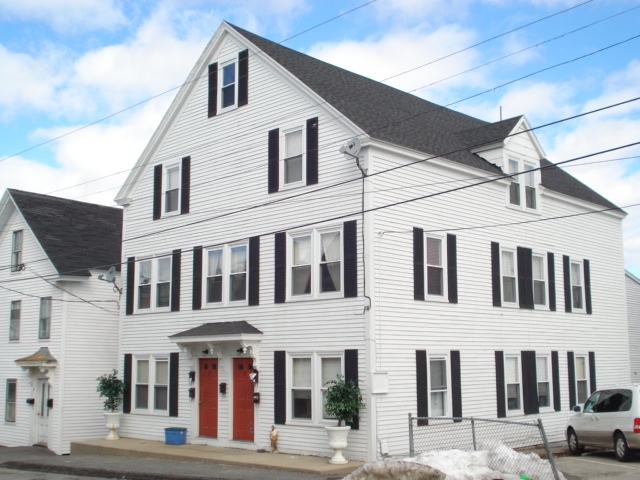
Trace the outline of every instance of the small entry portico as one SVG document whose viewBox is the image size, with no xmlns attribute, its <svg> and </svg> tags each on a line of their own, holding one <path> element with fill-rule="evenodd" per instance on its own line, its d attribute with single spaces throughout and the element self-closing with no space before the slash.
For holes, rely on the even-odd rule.
<svg viewBox="0 0 640 480">
<path fill-rule="evenodd" d="M 169 336 L 170 340 L 176 343 L 191 362 L 195 373 L 194 380 L 196 407 L 193 412 L 192 428 L 197 432 L 197 437 L 203 439 L 217 439 L 224 442 L 230 440 L 253 442 L 257 414 L 254 406 L 253 397 L 260 387 L 253 380 L 251 374 L 258 371 L 259 359 L 259 348 L 263 333 L 245 321 L 209 323 Z"/>
</svg>

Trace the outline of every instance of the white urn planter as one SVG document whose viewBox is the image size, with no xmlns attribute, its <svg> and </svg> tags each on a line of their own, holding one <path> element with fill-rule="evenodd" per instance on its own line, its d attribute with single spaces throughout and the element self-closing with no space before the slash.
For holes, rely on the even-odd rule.
<svg viewBox="0 0 640 480">
<path fill-rule="evenodd" d="M 325 428 L 329 437 L 329 446 L 334 450 L 335 454 L 329 461 L 330 464 L 345 464 L 349 461 L 343 457 L 342 450 L 347 448 L 347 437 L 351 427 L 349 426 L 326 426 Z"/>
<path fill-rule="evenodd" d="M 109 434 L 104 438 L 107 440 L 118 440 L 119 438 L 116 432 L 120 425 L 120 420 L 123 412 L 104 412 L 106 419 L 106 426 L 109 430 Z"/>
</svg>

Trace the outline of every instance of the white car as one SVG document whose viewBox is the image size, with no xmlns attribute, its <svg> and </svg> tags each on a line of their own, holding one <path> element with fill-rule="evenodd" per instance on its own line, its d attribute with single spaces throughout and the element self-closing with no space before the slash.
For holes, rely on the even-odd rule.
<svg viewBox="0 0 640 480">
<path fill-rule="evenodd" d="M 573 455 L 579 455 L 584 451 L 584 447 L 613 448 L 617 459 L 623 462 L 627 462 L 633 460 L 634 450 L 640 450 L 640 384 L 631 384 L 597 391 L 588 398 L 583 407 L 575 406 L 573 410 L 577 412 L 568 419 L 566 432 L 567 440 L 570 451 Z"/>
</svg>

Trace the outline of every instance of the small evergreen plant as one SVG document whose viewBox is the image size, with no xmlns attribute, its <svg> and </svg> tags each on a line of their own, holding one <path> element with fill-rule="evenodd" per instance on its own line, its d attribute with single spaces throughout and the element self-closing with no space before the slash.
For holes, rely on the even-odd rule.
<svg viewBox="0 0 640 480">
<path fill-rule="evenodd" d="M 358 413 L 358 410 L 365 407 L 358 384 L 352 380 L 347 381 L 342 375 L 338 374 L 335 380 L 332 380 L 325 383 L 327 387 L 325 408 L 328 415 L 338 419 L 338 426 L 342 426 L 343 421 L 347 423 L 353 422 Z"/>
<path fill-rule="evenodd" d="M 122 400 L 122 396 L 125 388 L 124 382 L 117 377 L 117 371 L 115 368 L 112 373 L 102 375 L 97 379 L 98 383 L 97 389 L 96 391 L 100 394 L 99 397 L 105 397 L 104 404 L 104 410 L 110 410 L 112 413 L 117 411 L 118 407 Z"/>
</svg>

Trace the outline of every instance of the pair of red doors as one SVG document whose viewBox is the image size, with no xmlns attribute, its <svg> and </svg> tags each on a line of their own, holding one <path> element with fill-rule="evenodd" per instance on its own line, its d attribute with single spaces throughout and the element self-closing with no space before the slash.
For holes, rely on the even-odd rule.
<svg viewBox="0 0 640 480">
<path fill-rule="evenodd" d="M 253 360 L 249 358 L 233 358 L 233 440 L 254 441 L 254 405 L 253 400 L 254 384 L 249 376 L 252 372 L 253 366 Z M 219 395 L 218 372 L 218 358 L 213 358 L 200 359 L 199 392 L 200 401 L 199 408 L 199 436 L 218 438 L 218 415 Z"/>
</svg>

